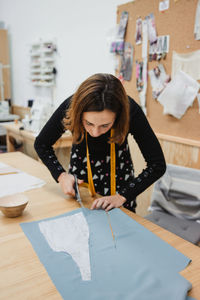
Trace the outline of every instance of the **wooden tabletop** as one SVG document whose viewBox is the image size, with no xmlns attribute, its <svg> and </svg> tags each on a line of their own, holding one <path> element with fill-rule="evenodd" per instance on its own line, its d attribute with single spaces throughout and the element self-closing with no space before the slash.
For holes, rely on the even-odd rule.
<svg viewBox="0 0 200 300">
<path fill-rule="evenodd" d="M 13 153 L 0 154 L 0 162 L 5 163 L 45 180 L 46 185 L 41 188 L 25 192 L 29 199 L 29 202 L 22 216 L 17 218 L 6 218 L 0 211 L 0 299 L 20 299 L 62 299 L 37 256 L 30 243 L 24 234 L 19 224 L 23 222 L 29 222 L 55 216 L 79 208 L 79 204 L 75 200 L 65 196 L 60 189 L 59 185 L 52 178 L 46 167 L 42 164 L 20 152 L 11 152 Z M 123 209 L 128 215 L 161 238 L 170 244 L 185 255 L 192 259 L 192 263 L 180 273 L 192 283 L 192 289 L 188 295 L 200 300 L 200 248 L 167 231 L 145 219 L 124 209 Z M 92 201 L 86 188 L 81 188 L 81 194 L 85 207 L 90 207 Z"/>
</svg>

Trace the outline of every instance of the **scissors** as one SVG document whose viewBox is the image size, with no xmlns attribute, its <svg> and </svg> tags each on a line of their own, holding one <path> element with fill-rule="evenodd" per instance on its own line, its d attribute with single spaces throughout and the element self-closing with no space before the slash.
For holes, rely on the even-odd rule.
<svg viewBox="0 0 200 300">
<path fill-rule="evenodd" d="M 75 195 L 77 202 L 82 206 L 80 207 L 84 208 L 84 206 L 82 202 L 82 200 L 80 196 L 78 184 L 78 180 L 76 175 L 74 175 L 75 180 L 74 187 L 75 191 Z"/>
</svg>

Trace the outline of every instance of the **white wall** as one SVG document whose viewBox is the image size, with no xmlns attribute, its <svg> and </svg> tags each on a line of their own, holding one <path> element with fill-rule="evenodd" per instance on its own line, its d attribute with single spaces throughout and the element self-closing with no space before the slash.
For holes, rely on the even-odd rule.
<svg viewBox="0 0 200 300">
<path fill-rule="evenodd" d="M 28 99 L 33 99 L 37 96 L 48 94 L 47 88 L 43 88 L 33 87 L 29 79 L 29 65 L 30 61 L 29 54 L 30 44 L 35 40 L 42 38 L 55 38 L 57 43 L 58 52 L 57 57 L 57 85 L 55 91 L 55 107 L 67 97 L 73 93 L 79 84 L 91 74 L 101 72 L 110 73 L 114 73 L 114 63 L 112 57 L 109 53 L 108 32 L 115 27 L 117 6 L 128 1 L 118 0 L 70 0 L 0 0 L 0 21 L 4 21 L 9 32 L 10 36 L 10 44 L 12 83 L 12 99 L 14 104 L 21 105 L 26 105 Z"/>
</svg>

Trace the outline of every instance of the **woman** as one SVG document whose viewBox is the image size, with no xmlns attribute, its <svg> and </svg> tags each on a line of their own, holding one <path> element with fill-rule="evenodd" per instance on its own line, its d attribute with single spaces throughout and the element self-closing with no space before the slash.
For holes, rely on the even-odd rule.
<svg viewBox="0 0 200 300">
<path fill-rule="evenodd" d="M 166 167 L 165 161 L 161 147 L 144 114 L 140 107 L 134 100 L 127 96 L 122 84 L 116 77 L 110 74 L 95 74 L 84 81 L 73 95 L 63 102 L 54 113 L 35 140 L 35 148 L 40 158 L 50 171 L 55 180 L 60 183 L 62 189 L 65 194 L 75 196 L 74 185 L 74 178 L 73 174 L 77 176 L 80 184 L 83 181 L 90 184 L 88 185 L 92 195 L 97 193 L 103 196 L 95 200 L 90 209 L 96 209 L 101 208 L 107 211 L 115 207 L 123 206 L 135 212 L 136 204 L 136 197 L 164 174 Z M 73 137 L 73 143 L 71 153 L 69 170 L 68 174 L 57 159 L 53 150 L 52 146 L 60 137 L 66 129 L 71 130 Z M 128 133 L 132 134 L 138 145 L 147 164 L 146 168 L 134 179 L 134 172 L 127 139 Z"/>
</svg>

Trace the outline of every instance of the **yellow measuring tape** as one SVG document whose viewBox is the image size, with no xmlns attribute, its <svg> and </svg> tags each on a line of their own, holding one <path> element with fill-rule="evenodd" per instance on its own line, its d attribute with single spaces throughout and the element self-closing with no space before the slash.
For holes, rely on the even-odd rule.
<svg viewBox="0 0 200 300">
<path fill-rule="evenodd" d="M 115 195 L 116 193 L 116 176 L 115 178 L 116 170 L 116 162 L 115 147 L 115 143 L 111 143 L 110 146 L 110 187 L 111 195 Z M 86 153 L 87 157 L 88 183 L 89 190 L 92 196 L 95 196 L 96 193 L 93 181 L 92 174 L 91 166 L 90 162 L 88 145 L 87 138 L 87 131 L 86 134 Z M 108 219 L 109 224 L 111 231 L 114 244 L 114 245 L 116 249 L 116 245 L 114 233 L 111 224 L 110 217 L 108 212 L 106 212 Z M 111 129 L 111 133 L 110 137 L 112 138 L 113 137 L 114 129 Z"/>
<path fill-rule="evenodd" d="M 115 147 L 115 143 L 111 143 L 110 146 L 110 185 L 111 195 L 115 195 L 116 193 L 116 180 L 115 176 L 116 172 L 116 162 Z M 90 162 L 88 145 L 87 138 L 87 131 L 86 134 L 86 152 L 87 160 L 88 180 L 89 190 L 92 196 L 95 196 L 96 193 L 93 181 L 92 174 L 91 166 Z M 114 129 L 111 129 L 111 133 L 110 137 L 112 138 L 114 133 Z"/>
</svg>

